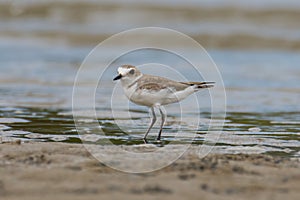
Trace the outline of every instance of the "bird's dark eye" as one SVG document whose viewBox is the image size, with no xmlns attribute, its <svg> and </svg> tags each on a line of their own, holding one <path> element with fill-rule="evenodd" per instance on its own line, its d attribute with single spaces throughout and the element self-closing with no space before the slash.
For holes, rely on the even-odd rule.
<svg viewBox="0 0 300 200">
<path fill-rule="evenodd" d="M 129 72 L 129 74 L 133 75 L 135 72 L 134 68 L 133 70 L 132 68 Z"/>
</svg>

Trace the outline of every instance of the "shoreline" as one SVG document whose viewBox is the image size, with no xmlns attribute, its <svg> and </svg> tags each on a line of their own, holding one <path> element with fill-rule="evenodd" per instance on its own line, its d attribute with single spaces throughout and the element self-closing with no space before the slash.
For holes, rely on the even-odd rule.
<svg viewBox="0 0 300 200">
<path fill-rule="evenodd" d="M 288 158 L 258 154 L 211 154 L 201 159 L 190 149 L 179 159 L 167 167 L 154 172 L 142 174 L 129 174 L 112 169 L 99 162 L 90 155 L 82 144 L 52 143 L 44 143 L 30 142 L 28 143 L 6 143 L 0 144 L 0 195 L 2 200 L 11 199 L 67 199 L 115 199 L 119 198 L 126 199 L 155 199 L 159 198 L 170 199 L 181 199 L 185 198 L 194 199 L 230 199 L 234 198 L 239 199 L 298 199 L 300 192 L 300 161 L 296 158 Z M 112 146 L 105 146 L 108 152 Z"/>
</svg>

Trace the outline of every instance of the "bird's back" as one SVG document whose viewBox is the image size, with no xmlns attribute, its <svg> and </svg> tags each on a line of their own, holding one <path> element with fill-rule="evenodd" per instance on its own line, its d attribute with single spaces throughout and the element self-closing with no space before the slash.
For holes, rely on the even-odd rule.
<svg viewBox="0 0 300 200">
<path fill-rule="evenodd" d="M 190 86 L 190 85 L 165 78 L 163 77 L 150 75 L 144 74 L 138 81 L 138 88 L 141 89 L 146 89 L 150 90 L 157 91 L 168 88 L 171 91 L 180 91 L 185 89 Z"/>
</svg>

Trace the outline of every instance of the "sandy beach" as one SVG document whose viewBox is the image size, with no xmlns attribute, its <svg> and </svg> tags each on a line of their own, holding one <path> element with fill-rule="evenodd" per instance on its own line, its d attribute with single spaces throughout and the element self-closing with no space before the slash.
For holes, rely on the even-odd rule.
<svg viewBox="0 0 300 200">
<path fill-rule="evenodd" d="M 299 199 L 300 193 L 300 164 L 299 159 L 295 159 L 264 155 L 245 155 L 241 154 L 233 155 L 209 155 L 202 159 L 193 153 L 193 148 L 173 164 L 156 172 L 141 174 L 129 174 L 114 170 L 102 164 L 91 156 L 81 144 L 51 143 L 8 143 L 0 144 L 0 195 L 2 200 L 15 199 L 42 199 L 46 200 L 51 199 L 164 199 L 287 199 Z"/>
</svg>

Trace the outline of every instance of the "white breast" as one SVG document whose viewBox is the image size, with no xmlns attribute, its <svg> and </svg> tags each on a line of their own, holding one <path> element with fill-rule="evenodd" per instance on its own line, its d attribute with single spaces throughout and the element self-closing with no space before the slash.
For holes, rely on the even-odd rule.
<svg viewBox="0 0 300 200">
<path fill-rule="evenodd" d="M 158 91 L 143 89 L 138 89 L 137 87 L 137 83 L 128 88 L 124 87 L 124 92 L 128 99 L 137 104 L 140 105 L 151 107 L 155 105 L 165 105 L 181 101 L 194 92 L 194 88 L 193 87 L 189 87 L 184 90 L 180 91 L 173 91 L 172 89 L 166 88 Z"/>
</svg>

